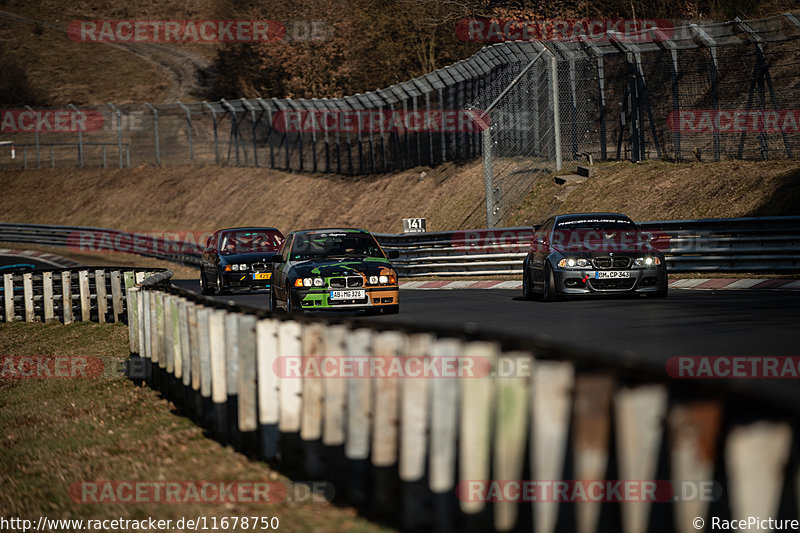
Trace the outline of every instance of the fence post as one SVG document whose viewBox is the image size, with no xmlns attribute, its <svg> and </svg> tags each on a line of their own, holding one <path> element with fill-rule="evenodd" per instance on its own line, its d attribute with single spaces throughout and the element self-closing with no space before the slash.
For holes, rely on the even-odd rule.
<svg viewBox="0 0 800 533">
<path fill-rule="evenodd" d="M 118 159 L 119 168 L 123 168 L 122 138 L 121 119 L 121 113 L 119 109 L 112 103 L 108 103 L 108 104 L 116 114 L 117 130 Z"/>
<path fill-rule="evenodd" d="M 28 105 L 24 107 L 34 115 L 34 120 L 36 125 L 34 129 L 35 137 L 36 161 L 36 169 L 40 168 L 40 149 L 39 126 L 39 121 L 37 120 L 36 113 L 33 108 Z"/>
<path fill-rule="evenodd" d="M 221 104 L 231 116 L 232 121 L 231 130 L 234 145 L 236 165 L 240 167 L 239 142 L 239 126 L 235 109 L 224 99 L 220 99 Z M 230 161 L 230 154 L 231 142 L 229 138 L 228 145 L 227 163 Z"/>
<path fill-rule="evenodd" d="M 34 315 L 33 294 L 33 285 L 32 274 L 28 272 L 23 274 L 23 294 L 24 320 L 27 322 L 33 322 L 35 317 Z"/>
<path fill-rule="evenodd" d="M 719 95 L 718 64 L 716 43 L 702 28 L 695 24 L 690 24 L 690 29 L 698 38 L 701 42 L 709 48 L 711 60 L 709 66 L 711 85 L 712 109 L 715 113 L 719 111 Z M 720 161 L 720 136 L 718 128 L 714 128 L 713 135 L 713 143 L 714 161 Z"/>
<path fill-rule="evenodd" d="M 191 114 L 190 109 L 179 101 L 176 104 L 184 110 L 186 114 L 187 130 L 187 135 L 189 146 L 190 161 L 193 161 L 194 157 L 193 148 L 192 125 Z"/>
<path fill-rule="evenodd" d="M 4 288 L 4 300 L 5 322 L 13 322 L 15 319 L 14 300 L 13 274 L 3 274 Z"/>
<path fill-rule="evenodd" d="M 218 137 L 218 133 L 216 113 L 214 109 L 211 105 L 204 101 L 203 106 L 208 109 L 211 113 L 212 117 L 213 131 L 215 162 L 217 164 L 219 164 L 219 156 Z"/>
<path fill-rule="evenodd" d="M 551 79 L 551 95 L 553 110 L 554 138 L 554 142 L 556 166 L 555 170 L 559 172 L 562 168 L 562 150 L 560 120 L 560 110 L 558 80 L 558 74 L 557 59 L 554 53 L 546 47 L 544 48 L 550 56 L 550 61 L 551 71 L 550 75 Z"/>
<path fill-rule="evenodd" d="M 107 295 L 105 279 L 105 270 L 99 269 L 95 271 L 95 287 L 97 295 L 98 323 L 105 323 L 108 309 Z"/>
<path fill-rule="evenodd" d="M 82 129 L 78 128 L 78 151 L 79 167 L 83 169 L 84 163 L 83 144 L 83 140 Z M 70 103 L 68 107 L 85 118 L 85 114 L 78 110 L 74 105 Z M 37 166 L 38 164 L 38 140 L 37 142 Z"/>
<path fill-rule="evenodd" d="M 90 321 L 91 317 L 91 306 L 89 286 L 89 274 L 88 270 L 81 270 L 79 273 L 79 289 L 81 312 L 81 321 Z"/>
<path fill-rule="evenodd" d="M 54 317 L 53 281 L 53 272 L 47 271 L 42 273 L 43 279 L 43 318 L 45 323 L 53 321 Z"/>
<path fill-rule="evenodd" d="M 160 150 L 159 137 L 159 125 L 158 112 L 156 108 L 147 102 L 145 102 L 145 106 L 146 106 L 152 111 L 154 120 L 154 139 L 155 145 L 156 165 L 160 166 L 161 164 Z"/>
<path fill-rule="evenodd" d="M 70 324 L 73 320 L 71 290 L 71 271 L 64 271 L 61 273 L 62 291 L 62 309 L 64 324 Z"/>
<path fill-rule="evenodd" d="M 243 106 L 249 111 L 250 111 L 252 124 L 251 133 L 252 146 L 253 150 L 254 167 L 258 167 L 257 144 L 256 131 L 257 123 L 255 109 L 246 98 L 241 98 L 240 100 Z"/>
</svg>

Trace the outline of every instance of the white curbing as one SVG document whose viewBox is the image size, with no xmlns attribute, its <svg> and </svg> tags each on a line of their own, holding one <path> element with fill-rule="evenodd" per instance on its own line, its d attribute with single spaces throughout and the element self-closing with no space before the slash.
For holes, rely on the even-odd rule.
<svg viewBox="0 0 800 533">
<path fill-rule="evenodd" d="M 428 281 L 416 281 L 400 282 L 400 289 L 417 290 L 446 290 L 467 289 L 471 290 L 482 289 L 499 289 L 514 290 L 521 289 L 522 281 L 512 280 L 501 281 L 497 280 L 485 280 L 477 281 L 459 280 L 444 283 L 438 286 L 425 286 L 430 283 L 441 283 Z M 669 287 L 673 289 L 694 290 L 743 290 L 753 288 L 769 279 L 749 279 L 699 278 L 697 279 L 689 279 L 673 280 L 669 282 Z M 800 279 L 784 279 L 781 285 L 755 290 L 800 290 Z M 722 286 L 706 287 L 700 287 L 705 283 L 716 279 L 725 282 Z"/>
</svg>

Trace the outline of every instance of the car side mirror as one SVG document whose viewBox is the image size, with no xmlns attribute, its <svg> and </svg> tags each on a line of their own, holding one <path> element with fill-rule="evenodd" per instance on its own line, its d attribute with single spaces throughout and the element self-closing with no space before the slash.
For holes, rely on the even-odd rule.
<svg viewBox="0 0 800 533">
<path fill-rule="evenodd" d="M 399 251 L 395 250 L 390 250 L 387 255 L 390 260 L 395 259 L 399 259 L 400 255 Z"/>
</svg>

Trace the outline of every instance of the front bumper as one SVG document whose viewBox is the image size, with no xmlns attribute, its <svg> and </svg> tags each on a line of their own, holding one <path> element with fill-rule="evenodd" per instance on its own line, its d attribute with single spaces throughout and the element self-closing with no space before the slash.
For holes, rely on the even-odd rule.
<svg viewBox="0 0 800 533">
<path fill-rule="evenodd" d="M 351 310 L 366 309 L 374 309 L 399 305 L 399 291 L 397 285 L 388 285 L 376 287 L 362 287 L 365 292 L 364 298 L 349 300 L 332 300 L 331 295 L 333 290 L 325 287 L 295 288 L 290 290 L 293 300 L 293 304 L 296 309 L 311 310 L 328 310 L 347 309 Z"/>
<path fill-rule="evenodd" d="M 267 277 L 266 279 L 254 279 L 254 273 L 252 272 L 223 272 L 223 278 L 224 284 L 229 288 L 234 289 L 271 288 L 271 273 L 265 273 Z"/>
<path fill-rule="evenodd" d="M 558 293 L 568 295 L 635 293 L 645 294 L 650 293 L 656 293 L 665 289 L 667 285 L 667 279 L 666 268 L 647 268 L 625 270 L 630 273 L 630 278 L 597 279 L 597 273 L 602 271 L 590 269 L 557 269 L 553 269 L 554 279 Z"/>
</svg>

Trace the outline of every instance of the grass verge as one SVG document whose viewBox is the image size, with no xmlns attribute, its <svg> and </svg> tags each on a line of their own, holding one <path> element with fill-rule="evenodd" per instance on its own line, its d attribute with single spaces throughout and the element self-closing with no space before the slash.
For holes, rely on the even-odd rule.
<svg viewBox="0 0 800 533">
<path fill-rule="evenodd" d="M 149 517 L 176 520 L 181 517 L 278 516 L 283 531 L 377 532 L 388 530 L 363 519 L 352 509 L 335 506 L 326 502 L 253 504 L 237 503 L 211 504 L 77 503 L 70 498 L 69 489 L 73 483 L 83 481 L 280 481 L 290 486 L 290 481 L 264 463 L 252 460 L 204 436 L 203 431 L 189 419 L 174 413 L 174 406 L 148 387 L 138 387 L 124 378 L 105 375 L 98 378 L 0 379 L 0 482 L 4 488 L 0 493 L 0 508 L 5 516 L 36 520 L 42 515 L 55 519 L 140 519 Z M 105 325 L 81 323 L 71 325 L 12 323 L 0 325 L 0 357 L 15 356 L 88 356 L 100 358 L 107 367 L 119 365 L 128 355 L 128 329 L 123 325 Z M 5 376 L 14 374 L 6 366 Z"/>
</svg>

